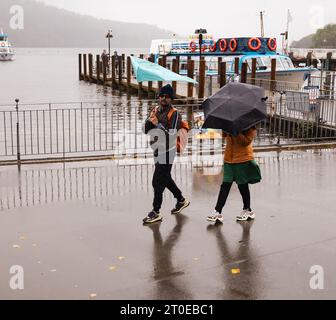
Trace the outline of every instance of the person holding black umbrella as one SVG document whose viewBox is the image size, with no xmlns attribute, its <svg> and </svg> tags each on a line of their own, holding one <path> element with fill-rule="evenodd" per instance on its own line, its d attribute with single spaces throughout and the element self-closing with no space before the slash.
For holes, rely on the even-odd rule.
<svg viewBox="0 0 336 320">
<path fill-rule="evenodd" d="M 249 184 L 259 183 L 262 179 L 259 167 L 254 158 L 253 145 L 252 147 L 253 140 L 256 135 L 256 125 L 262 121 L 267 117 L 265 92 L 262 88 L 254 86 L 238 83 L 229 83 L 214 95 L 206 100 L 202 105 L 205 115 L 205 120 L 203 128 L 221 129 L 226 140 L 226 145 L 224 161 L 224 176 L 214 213 L 208 216 L 207 220 L 213 222 L 222 222 L 223 218 L 222 211 L 226 203 L 233 182 L 237 183 L 240 192 L 243 200 L 243 209 L 240 215 L 236 216 L 238 221 L 255 220 L 255 214 L 251 208 L 251 200 L 249 188 Z"/>
<path fill-rule="evenodd" d="M 237 218 L 238 221 L 255 220 L 255 214 L 251 208 L 251 199 L 250 195 L 249 184 L 254 184 L 258 183 L 262 180 L 260 169 L 254 158 L 252 143 L 254 138 L 256 135 L 256 128 L 253 127 L 235 136 L 228 134 L 224 134 L 226 138 L 226 146 L 224 162 L 224 178 L 220 190 L 214 213 L 208 216 L 207 220 L 212 222 L 223 221 L 222 211 L 226 203 L 233 182 L 237 183 L 243 202 L 243 209 L 241 213 Z"/>
</svg>

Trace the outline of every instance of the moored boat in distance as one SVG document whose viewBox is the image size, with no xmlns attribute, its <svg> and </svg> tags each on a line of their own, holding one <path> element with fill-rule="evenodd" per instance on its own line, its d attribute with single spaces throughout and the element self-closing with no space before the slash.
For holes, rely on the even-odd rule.
<svg viewBox="0 0 336 320">
<path fill-rule="evenodd" d="M 204 57 L 206 61 L 206 74 L 209 76 L 218 76 L 218 57 L 221 57 L 223 62 L 226 62 L 226 72 L 228 78 L 235 78 L 235 59 L 239 57 L 239 70 L 241 70 L 242 64 L 246 62 L 248 66 L 248 77 L 250 77 L 252 70 L 252 59 L 256 58 L 256 79 L 262 79 L 269 80 L 271 76 L 271 67 L 272 59 L 276 59 L 277 81 L 297 84 L 299 86 L 304 86 L 308 78 L 318 70 L 311 67 L 304 67 L 296 68 L 289 56 L 277 53 L 277 40 L 274 38 L 253 37 L 249 38 L 245 37 L 237 38 L 222 38 L 215 40 L 212 36 L 204 35 L 200 49 L 199 39 L 199 35 L 195 34 L 187 40 L 153 40 L 152 43 L 150 53 L 155 55 L 157 59 L 161 55 L 167 55 L 167 59 L 168 67 L 174 57 L 179 57 L 180 63 L 180 74 L 187 75 L 187 62 L 188 58 L 198 61 L 200 56 Z"/>
<path fill-rule="evenodd" d="M 14 54 L 14 50 L 12 46 L 8 40 L 8 35 L 4 34 L 3 30 L 1 28 L 0 35 L 0 61 L 9 61 L 13 60 Z"/>
</svg>

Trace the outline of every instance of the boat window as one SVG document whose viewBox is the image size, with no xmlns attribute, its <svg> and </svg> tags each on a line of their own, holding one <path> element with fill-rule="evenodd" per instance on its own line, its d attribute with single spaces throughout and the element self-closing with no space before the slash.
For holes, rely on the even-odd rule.
<svg viewBox="0 0 336 320">
<path fill-rule="evenodd" d="M 291 59 L 286 57 L 281 59 L 285 69 L 290 69 L 294 68 L 293 62 L 290 60 Z"/>
<path fill-rule="evenodd" d="M 259 70 L 263 67 L 263 65 L 262 61 L 258 56 L 256 59 L 256 69 Z M 251 71 L 252 69 L 252 59 L 254 58 L 249 58 L 247 59 L 243 62 L 247 62 L 248 64 L 248 71 Z"/>
<path fill-rule="evenodd" d="M 4 36 L 0 36 L 0 41 L 7 41 L 7 38 Z"/>
<path fill-rule="evenodd" d="M 282 63 L 281 59 L 276 59 L 276 70 L 282 70 L 280 71 L 284 70 L 285 70 L 285 69 Z"/>
</svg>

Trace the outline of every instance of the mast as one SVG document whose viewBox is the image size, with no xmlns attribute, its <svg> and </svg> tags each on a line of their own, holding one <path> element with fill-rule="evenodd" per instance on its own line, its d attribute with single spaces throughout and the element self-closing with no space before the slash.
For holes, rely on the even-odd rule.
<svg viewBox="0 0 336 320">
<path fill-rule="evenodd" d="M 265 11 L 260 11 L 260 15 L 261 31 L 261 36 L 263 39 L 265 35 L 264 26 L 264 17 Z"/>
</svg>

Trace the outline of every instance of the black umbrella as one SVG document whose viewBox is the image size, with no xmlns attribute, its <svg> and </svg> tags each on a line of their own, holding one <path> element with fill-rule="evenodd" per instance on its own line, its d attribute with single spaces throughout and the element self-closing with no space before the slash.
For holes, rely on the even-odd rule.
<svg viewBox="0 0 336 320">
<path fill-rule="evenodd" d="M 265 92 L 262 88 L 255 86 L 239 83 L 230 82 L 215 94 L 206 100 L 202 105 L 205 116 L 205 120 L 203 128 L 221 129 L 229 134 L 236 135 L 252 127 L 263 120 L 267 117 Z"/>
</svg>

